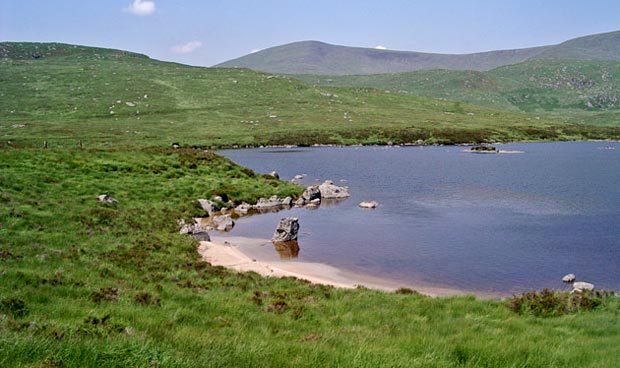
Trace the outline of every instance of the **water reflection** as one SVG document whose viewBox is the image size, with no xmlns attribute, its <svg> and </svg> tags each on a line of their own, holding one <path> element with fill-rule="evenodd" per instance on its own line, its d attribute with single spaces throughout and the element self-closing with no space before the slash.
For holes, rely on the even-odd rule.
<svg viewBox="0 0 620 368">
<path fill-rule="evenodd" d="M 293 259 L 298 257 L 299 253 L 299 248 L 298 241 L 294 241 L 282 242 L 273 242 L 275 248 L 279 255 L 281 259 Z"/>
</svg>

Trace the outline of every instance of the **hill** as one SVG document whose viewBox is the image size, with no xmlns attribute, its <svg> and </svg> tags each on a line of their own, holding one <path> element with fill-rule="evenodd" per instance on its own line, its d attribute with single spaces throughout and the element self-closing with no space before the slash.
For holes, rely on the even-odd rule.
<svg viewBox="0 0 620 368">
<path fill-rule="evenodd" d="M 317 86 L 345 86 L 368 87 L 463 102 L 506 110 L 536 113 L 553 113 L 569 117 L 586 112 L 611 113 L 620 110 L 620 63 L 612 61 L 535 60 L 523 63 L 501 67 L 486 72 L 437 70 L 387 74 L 339 76 L 301 75 L 296 77 Z"/>
<path fill-rule="evenodd" d="M 310 145 L 316 143 L 334 144 L 403 142 L 450 143 L 507 140 L 604 138 L 617 135 L 613 129 L 565 123 L 557 118 L 534 119 L 523 114 L 405 94 L 399 94 L 366 88 L 314 87 L 291 77 L 271 75 L 244 69 L 202 68 L 163 62 L 120 51 L 103 52 L 98 49 L 63 47 L 64 53 L 38 58 L 27 57 L 34 45 L 5 44 L 2 49 L 29 50 L 0 60 L 0 136 L 3 142 L 39 146 L 45 141 L 54 144 L 74 145 L 79 141 L 88 146 L 160 146 L 178 142 L 183 144 L 217 147 L 239 145 L 294 144 Z M 49 49 L 58 46 L 39 44 L 38 49 Z"/>
<path fill-rule="evenodd" d="M 549 59 L 600 60 L 620 60 L 620 31 L 616 31 L 573 39 L 556 45 L 520 49 L 504 50 L 467 54 L 440 54 L 404 51 L 381 50 L 366 48 L 338 46 L 316 41 L 305 41 L 292 43 L 267 49 L 216 65 L 218 67 L 241 67 L 266 72 L 282 74 L 304 74 L 337 75 L 396 73 L 431 69 L 486 71 L 502 66 L 520 63 L 528 60 Z"/>
</svg>

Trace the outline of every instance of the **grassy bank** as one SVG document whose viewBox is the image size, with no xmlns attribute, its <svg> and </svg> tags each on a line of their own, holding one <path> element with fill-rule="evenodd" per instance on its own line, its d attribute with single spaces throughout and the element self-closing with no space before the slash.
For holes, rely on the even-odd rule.
<svg viewBox="0 0 620 368">
<path fill-rule="evenodd" d="M 434 299 L 414 294 L 390 294 L 367 290 L 340 290 L 290 279 L 272 280 L 253 274 L 235 274 L 200 261 L 192 239 L 179 235 L 176 220 L 202 214 L 193 199 L 216 194 L 227 194 L 231 199 L 251 201 L 259 196 L 299 194 L 299 188 L 243 169 L 222 158 L 196 150 L 51 150 L 5 148 L 0 151 L 0 315 L 0 367 L 225 366 L 363 366 L 444 367 L 461 366 L 518 367 L 615 366 L 620 362 L 615 352 L 620 334 L 618 298 L 609 296 L 593 311 L 551 318 L 514 314 L 502 301 L 480 300 L 470 297 Z M 116 206 L 98 202 L 94 196 L 105 192 L 120 200 Z"/>
</svg>

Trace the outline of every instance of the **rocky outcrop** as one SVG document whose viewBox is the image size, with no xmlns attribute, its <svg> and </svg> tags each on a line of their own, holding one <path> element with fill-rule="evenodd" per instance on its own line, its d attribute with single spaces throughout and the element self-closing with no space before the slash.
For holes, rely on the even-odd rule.
<svg viewBox="0 0 620 368">
<path fill-rule="evenodd" d="M 230 215 L 220 215 L 218 216 L 214 216 L 212 220 L 216 230 L 221 231 L 231 231 L 235 224 Z"/>
<path fill-rule="evenodd" d="M 574 282 L 576 278 L 575 274 L 571 274 L 573 273 L 565 275 L 562 279 L 562 281 L 566 283 L 570 283 Z"/>
<path fill-rule="evenodd" d="M 189 235 L 197 241 L 210 241 L 210 237 L 208 233 L 206 228 L 200 225 L 194 221 L 189 224 L 183 224 L 182 228 L 180 229 L 179 233 L 183 235 Z"/>
<path fill-rule="evenodd" d="M 102 194 L 102 195 L 97 196 L 98 201 L 102 202 L 103 203 L 116 204 L 120 203 L 116 199 L 106 194 Z"/>
<path fill-rule="evenodd" d="M 273 172 L 269 173 L 269 175 L 277 179 L 280 179 L 279 173 L 276 171 L 271 171 Z"/>
<path fill-rule="evenodd" d="M 212 216 L 218 209 L 217 205 L 213 202 L 209 200 L 205 199 L 198 199 L 198 201 L 202 209 L 210 216 Z"/>
<path fill-rule="evenodd" d="M 572 284 L 573 288 L 573 292 L 591 291 L 594 290 L 594 285 L 590 283 L 586 282 L 575 282 Z"/>
<path fill-rule="evenodd" d="M 281 219 L 273 235 L 272 240 L 274 242 L 285 242 L 296 241 L 298 237 L 299 225 L 298 219 L 294 217 L 289 217 Z"/>
<path fill-rule="evenodd" d="M 319 186 L 319 188 L 321 199 L 340 199 L 349 197 L 350 195 L 348 191 L 345 187 L 341 187 L 336 185 L 331 180 L 327 180 Z"/>
<path fill-rule="evenodd" d="M 378 202 L 374 201 L 364 201 L 359 204 L 359 207 L 363 208 L 372 209 L 376 208 L 379 205 Z"/>
</svg>

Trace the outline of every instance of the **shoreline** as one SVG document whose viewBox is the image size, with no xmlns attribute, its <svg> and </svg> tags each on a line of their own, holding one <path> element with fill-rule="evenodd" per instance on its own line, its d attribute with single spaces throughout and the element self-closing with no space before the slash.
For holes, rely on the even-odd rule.
<svg viewBox="0 0 620 368">
<path fill-rule="evenodd" d="M 222 266 L 230 270 L 238 272 L 255 272 L 265 277 L 293 277 L 305 280 L 315 284 L 322 284 L 339 288 L 350 289 L 361 287 L 388 292 L 393 292 L 400 288 L 409 288 L 427 296 L 436 297 L 443 297 L 473 295 L 477 297 L 488 299 L 498 299 L 506 296 L 500 293 L 482 292 L 475 292 L 453 288 L 416 284 L 409 284 L 392 280 L 350 272 L 327 264 L 315 262 L 272 260 L 268 261 L 253 259 L 241 250 L 240 245 L 258 245 L 263 244 L 269 240 L 241 237 L 214 238 L 210 241 L 202 241 L 197 249 L 203 260 L 215 266 Z"/>
</svg>

